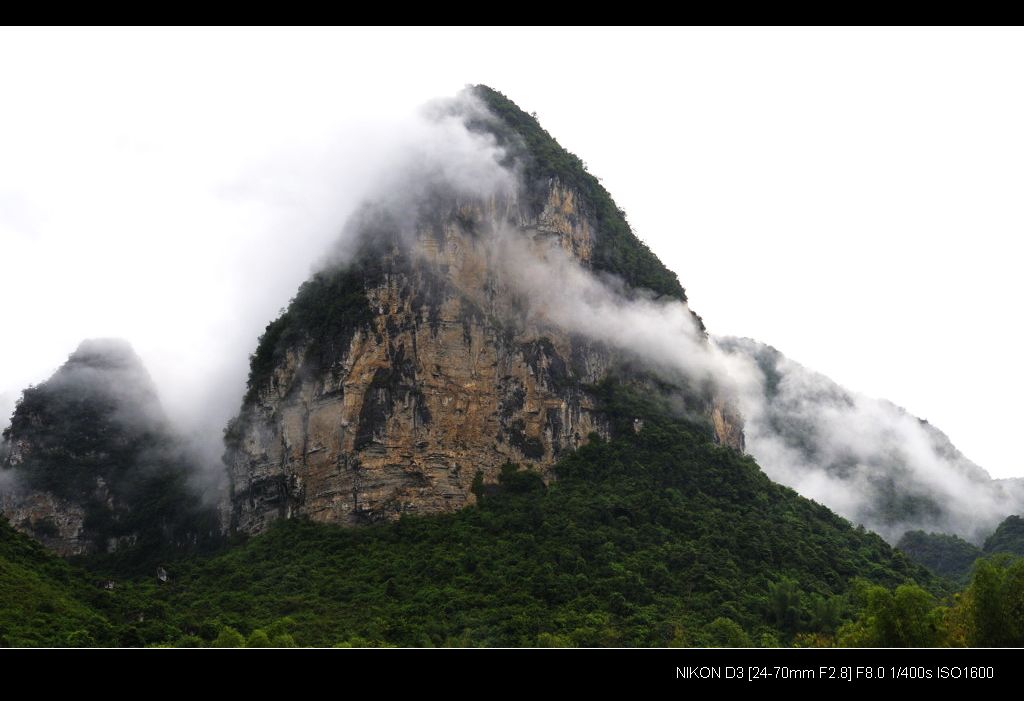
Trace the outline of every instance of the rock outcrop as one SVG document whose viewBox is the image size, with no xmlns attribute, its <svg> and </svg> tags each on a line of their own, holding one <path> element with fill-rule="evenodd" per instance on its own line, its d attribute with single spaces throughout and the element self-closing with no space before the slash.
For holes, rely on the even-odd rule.
<svg viewBox="0 0 1024 701">
<path fill-rule="evenodd" d="M 0 513 L 19 531 L 34 538 L 61 556 L 79 555 L 92 550 L 92 545 L 86 536 L 84 527 L 85 511 L 81 505 L 56 496 L 50 492 L 27 489 L 17 484 L 10 484 L 0 490 Z"/>
<path fill-rule="evenodd" d="M 554 247 L 587 268 L 612 270 L 630 286 L 638 281 L 600 261 L 622 261 L 601 239 L 612 227 L 600 204 L 562 176 L 539 169 L 527 135 L 508 149 L 523 164 L 518 183 L 489 192 L 468 192 L 447 182 L 432 182 L 397 210 L 394 204 L 368 207 L 350 227 L 349 237 L 361 243 L 352 263 L 322 271 L 302 287 L 285 314 L 269 326 L 253 358 L 249 395 L 227 432 L 226 460 L 232 486 L 233 527 L 244 532 L 260 532 L 272 519 L 300 515 L 321 521 L 353 525 L 398 518 L 402 514 L 453 511 L 475 501 L 474 484 L 496 481 L 503 463 L 531 464 L 548 479 L 553 462 L 594 435 L 607 436 L 611 428 L 591 388 L 614 371 L 624 373 L 622 356 L 606 346 L 556 327 L 534 312 L 545 302 L 531 297 L 530 282 L 509 271 L 500 242 L 511 236 L 518 247 Z M 702 414 L 720 442 L 742 450 L 742 429 L 736 413 L 722 401 L 694 395 L 691 409 Z M 644 263 L 651 254 L 617 218 L 620 245 Z M 662 266 L 668 292 L 686 301 L 681 286 Z M 636 274 L 659 280 L 648 265 L 636 263 Z M 486 129 L 492 116 L 481 119 L 477 111 L 474 124 Z"/>
</svg>

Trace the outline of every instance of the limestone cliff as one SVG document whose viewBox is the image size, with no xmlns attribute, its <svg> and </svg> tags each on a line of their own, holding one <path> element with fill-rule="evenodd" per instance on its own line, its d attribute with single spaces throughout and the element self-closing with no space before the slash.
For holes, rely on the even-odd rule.
<svg viewBox="0 0 1024 701">
<path fill-rule="evenodd" d="M 432 180 L 398 207 L 392 202 L 366 207 L 349 227 L 349 238 L 358 242 L 355 258 L 341 266 L 329 267 L 304 284 L 284 315 L 269 325 L 252 359 L 250 389 L 239 415 L 228 428 L 226 460 L 231 480 L 234 528 L 259 533 L 271 519 L 303 515 L 318 520 L 352 525 L 396 518 L 402 514 L 452 511 L 474 501 L 474 485 L 495 481 L 503 463 L 532 464 L 546 476 L 558 457 L 596 435 L 607 436 L 611 428 L 590 388 L 612 373 L 642 377 L 618 352 L 546 322 L 527 280 L 509 269 L 502 239 L 528 249 L 554 247 L 589 269 L 613 272 L 628 285 L 661 287 L 655 291 L 686 301 L 678 282 L 631 233 L 618 210 L 604 211 L 611 198 L 596 199 L 579 173 L 543 167 L 534 132 L 514 131 L 515 121 L 473 111 L 466 124 L 506 144 L 506 166 L 519 175 L 509 186 L 480 191 Z M 742 431 L 735 413 L 714 397 L 694 390 L 688 396 L 688 410 L 702 415 L 721 442 L 742 449 Z M 476 88 L 476 97 L 505 98 Z"/>
<path fill-rule="evenodd" d="M 84 532 L 85 510 L 78 504 L 59 497 L 50 492 L 27 489 L 18 484 L 6 484 L 0 491 L 0 513 L 18 530 L 34 538 L 61 556 L 79 555 L 95 549 Z"/>
</svg>

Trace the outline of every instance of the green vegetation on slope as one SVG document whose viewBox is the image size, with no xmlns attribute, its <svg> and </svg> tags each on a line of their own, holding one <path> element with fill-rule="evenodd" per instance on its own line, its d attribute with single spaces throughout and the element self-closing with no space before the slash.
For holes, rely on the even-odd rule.
<svg viewBox="0 0 1024 701">
<path fill-rule="evenodd" d="M 380 272 L 367 257 L 364 265 L 330 269 L 316 273 L 311 279 L 303 283 L 285 311 L 267 326 L 250 360 L 250 366 L 245 403 L 251 403 L 259 391 L 269 383 L 274 369 L 280 367 L 287 352 L 301 345 L 306 349 L 303 361 L 318 369 L 328 367 L 346 351 L 356 330 L 368 324 L 373 317 L 366 294 L 367 287 L 371 286 Z"/>
<path fill-rule="evenodd" d="M 970 583 L 964 591 L 956 594 L 946 601 L 941 601 L 917 585 L 909 583 L 890 589 L 860 581 L 855 588 L 855 599 L 858 611 L 856 619 L 840 628 L 835 641 L 838 646 L 860 647 L 1024 647 L 1024 559 L 1014 559 L 1004 556 L 977 559 Z"/>
<path fill-rule="evenodd" d="M 977 558 L 983 555 L 982 550 L 976 546 L 955 535 L 936 533 L 928 533 L 919 530 L 906 532 L 895 546 L 912 560 L 928 568 L 938 575 L 957 581 L 966 581 Z"/>
<path fill-rule="evenodd" d="M 476 483 L 479 504 L 453 514 L 402 518 L 399 522 L 349 529 L 298 520 L 276 522 L 267 533 L 214 557 L 184 558 L 167 566 L 172 581 L 158 586 L 144 583 L 153 599 L 146 644 L 171 643 L 192 634 L 205 644 L 226 644 L 259 631 L 291 635 L 299 645 L 561 645 L 606 646 L 786 644 L 800 634 L 832 635 L 850 610 L 846 593 L 855 576 L 892 587 L 913 580 L 934 588 L 937 583 L 874 535 L 857 530 L 825 508 L 769 481 L 750 458 L 709 442 L 706 428 L 669 417 L 650 399 L 623 388 L 605 387 L 623 434 L 610 442 L 598 438 L 557 464 L 558 480 L 546 486 L 532 470 L 506 466 L 498 485 Z M 633 416 L 645 419 L 640 433 L 632 432 Z"/>
<path fill-rule="evenodd" d="M 407 550 L 433 550 L 445 558 L 436 563 L 423 559 L 404 564 L 395 557 L 348 577 L 338 561 L 364 562 L 381 556 L 388 543 L 410 534 L 393 526 L 361 531 L 376 534 L 369 538 L 353 537 L 361 533 L 302 521 L 281 522 L 269 533 L 223 555 L 177 563 L 170 568 L 175 574 L 166 585 L 151 577 L 118 582 L 113 590 L 105 589 L 106 579 L 77 570 L 0 521 L 0 646 L 119 646 L 172 645 L 182 647 L 287 647 L 310 644 L 351 646 L 386 645 L 423 626 L 422 636 L 410 644 L 485 644 L 473 629 L 452 633 L 465 620 L 510 616 L 507 627 L 533 631 L 552 628 L 551 620 L 531 621 L 528 616 L 538 610 L 523 605 L 538 599 L 534 585 L 496 611 L 482 586 L 473 587 L 483 608 L 463 612 L 465 580 L 475 576 L 473 568 L 453 581 L 450 572 L 466 568 L 435 540 Z M 641 620 L 670 644 L 841 646 L 893 647 L 912 646 L 1022 646 L 1024 638 L 1024 560 L 997 556 L 979 560 L 971 583 L 964 591 L 942 600 L 912 581 L 889 588 L 857 578 L 847 596 L 807 597 L 794 580 L 784 578 L 769 585 L 760 617 L 770 622 L 756 640 L 732 618 L 720 615 L 704 626 L 699 623 L 714 614 Z M 567 634 L 540 632 L 533 639 L 537 645 L 606 644 L 621 641 L 620 613 L 600 610 L 600 596 L 576 597 L 593 610 L 556 617 L 554 628 L 583 622 Z M 542 490 L 529 472 L 508 470 L 497 498 Z M 373 582 L 370 575 L 408 570 L 419 570 L 416 578 L 431 587 L 420 596 L 408 597 L 405 582 L 394 576 Z M 437 599 L 437 611 L 405 621 L 402 616 L 427 604 L 425 599 Z M 487 564 L 472 550 L 459 554 L 478 568 Z M 494 573 L 486 575 L 504 592 L 513 586 Z M 346 601 L 338 598 L 341 590 L 362 594 Z M 359 605 L 370 603 L 372 611 L 359 613 Z M 780 632 L 788 628 L 799 631 L 790 637 Z"/>
<path fill-rule="evenodd" d="M 996 530 L 984 543 L 984 551 L 989 554 L 1000 553 L 1008 553 L 1024 557 L 1024 519 L 1016 515 L 1008 517 L 998 526 Z"/>
<path fill-rule="evenodd" d="M 647 288 L 659 294 L 686 301 L 686 294 L 675 273 L 668 269 L 633 232 L 623 211 L 618 208 L 607 191 L 579 158 L 565 150 L 539 123 L 535 117 L 526 113 L 504 95 L 484 85 L 472 87 L 472 93 L 485 103 L 492 113 L 500 119 L 500 124 L 481 120 L 471 120 L 468 125 L 472 129 L 492 133 L 500 145 L 508 149 L 523 168 L 524 179 L 530 195 L 537 196 L 540 188 L 550 178 L 555 178 L 581 194 L 593 209 L 598 228 L 593 254 L 593 268 L 616 274 L 632 286 Z"/>
<path fill-rule="evenodd" d="M 498 484 L 475 483 L 479 504 L 453 514 L 406 518 L 355 530 L 301 520 L 277 521 L 268 532 L 215 554 L 187 556 L 165 564 L 170 581 L 117 569 L 119 562 L 95 557 L 90 580 L 7 527 L 0 534 L 0 574 L 4 591 L 18 592 L 0 602 L 0 642 L 9 645 L 88 644 L 210 646 L 371 645 L 575 645 L 579 646 L 726 645 L 1019 645 L 1024 601 L 1024 561 L 980 560 L 966 592 L 943 600 L 944 585 L 870 533 L 857 529 L 825 508 L 769 481 L 750 458 L 708 442 L 706 427 L 671 419 L 651 397 L 610 383 L 603 387 L 619 437 L 607 442 L 598 437 L 557 464 L 558 480 L 546 486 L 534 471 L 506 466 Z M 644 419 L 640 433 L 632 432 L 632 416 Z M 108 578 L 117 581 L 111 592 L 101 586 Z"/>
<path fill-rule="evenodd" d="M 936 574 L 962 584 L 970 578 L 976 561 L 987 555 L 997 555 L 1024 556 L 1024 520 L 1019 516 L 1008 516 L 986 540 L 982 549 L 954 535 L 916 531 L 906 532 L 896 547 L 906 554 L 908 558 L 926 567 Z"/>
<path fill-rule="evenodd" d="M 111 642 L 111 627 L 105 616 L 96 610 L 93 601 L 103 592 L 87 584 L 84 575 L 34 541 L 17 532 L 0 516 L 0 646 L 86 646 Z"/>
</svg>

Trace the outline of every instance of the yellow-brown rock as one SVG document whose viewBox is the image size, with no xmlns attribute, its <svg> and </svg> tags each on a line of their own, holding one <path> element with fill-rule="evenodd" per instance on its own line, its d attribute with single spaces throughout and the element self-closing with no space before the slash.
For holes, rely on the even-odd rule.
<svg viewBox="0 0 1024 701">
<path fill-rule="evenodd" d="M 552 179 L 544 205 L 535 216 L 512 195 L 484 198 L 458 197 L 436 204 L 379 254 L 385 274 L 365 293 L 374 316 L 370 324 L 355 331 L 338 363 L 312 373 L 304 371 L 304 344 L 287 350 L 269 382 L 242 410 L 227 457 L 232 484 L 234 528 L 259 533 L 272 519 L 302 515 L 315 520 L 352 525 L 394 519 L 405 513 L 433 513 L 457 510 L 476 500 L 471 486 L 479 472 L 485 483 L 495 481 L 503 463 L 532 465 L 548 478 L 555 459 L 587 441 L 591 432 L 607 437 L 608 425 L 586 388 L 606 376 L 615 359 L 611 351 L 597 343 L 542 324 L 522 310 L 521 293 L 504 280 L 492 238 L 506 227 L 538 246 L 554 244 L 586 266 L 590 261 L 595 225 L 575 192 Z M 735 441 L 736 427 L 721 409 L 715 415 L 726 442 Z"/>
</svg>

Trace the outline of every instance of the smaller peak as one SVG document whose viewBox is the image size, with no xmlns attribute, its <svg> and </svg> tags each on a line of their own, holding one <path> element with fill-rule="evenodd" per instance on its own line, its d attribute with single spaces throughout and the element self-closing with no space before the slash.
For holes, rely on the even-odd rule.
<svg viewBox="0 0 1024 701">
<path fill-rule="evenodd" d="M 82 396 L 114 398 L 119 405 L 134 407 L 133 411 L 145 413 L 157 423 L 163 422 L 155 385 L 142 360 L 128 341 L 118 338 L 95 338 L 83 340 L 67 360 L 44 385 L 50 391 L 61 393 L 73 392 Z"/>
<path fill-rule="evenodd" d="M 467 84 L 466 89 L 471 92 L 479 94 L 491 94 L 498 95 L 505 97 L 503 94 L 488 85 L 480 83 L 481 84 Z"/>
<path fill-rule="evenodd" d="M 141 360 L 128 341 L 118 338 L 95 338 L 83 340 L 75 351 L 69 356 L 68 363 L 99 368 L 137 367 L 142 365 Z"/>
</svg>

